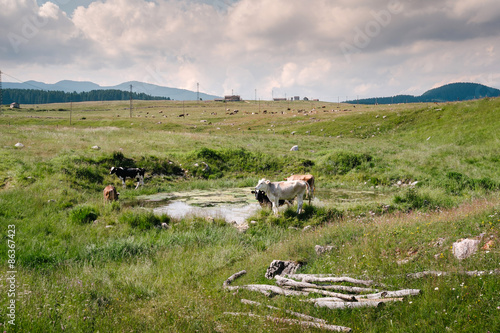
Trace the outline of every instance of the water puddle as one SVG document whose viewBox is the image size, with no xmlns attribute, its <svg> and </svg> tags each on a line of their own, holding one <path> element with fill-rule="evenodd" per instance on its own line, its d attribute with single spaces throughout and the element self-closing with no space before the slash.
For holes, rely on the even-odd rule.
<svg viewBox="0 0 500 333">
<path fill-rule="evenodd" d="M 243 224 L 261 208 L 255 197 L 251 192 L 254 188 L 238 188 L 211 190 L 196 190 L 181 192 L 160 193 L 152 195 L 138 197 L 145 205 L 152 208 L 155 214 L 166 214 L 175 219 L 181 219 L 187 216 L 193 216 L 210 217 L 223 219 L 228 222 L 235 222 L 238 224 Z M 348 206 L 362 203 L 379 202 L 383 200 L 383 196 L 375 191 L 355 191 L 332 189 L 317 189 L 311 204 L 318 206 L 332 206 L 338 209 L 343 209 Z"/>
<path fill-rule="evenodd" d="M 166 214 L 173 218 L 180 219 L 189 216 L 197 216 L 218 218 L 223 219 L 228 222 L 235 222 L 242 225 L 246 220 L 257 212 L 261 208 L 254 196 L 251 192 L 254 188 L 231 188 L 233 189 L 209 190 L 195 190 L 187 192 L 179 192 L 163 193 L 147 196 L 142 196 L 137 199 L 145 202 L 148 206 L 152 206 L 154 214 Z"/>
</svg>

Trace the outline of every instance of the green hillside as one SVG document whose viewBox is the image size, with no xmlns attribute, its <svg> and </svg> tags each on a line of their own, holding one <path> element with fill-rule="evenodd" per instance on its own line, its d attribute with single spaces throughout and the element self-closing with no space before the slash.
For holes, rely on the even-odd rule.
<svg viewBox="0 0 500 333">
<path fill-rule="evenodd" d="M 404 95 L 400 95 L 389 97 L 385 97 L 369 98 L 365 99 L 348 101 L 349 103 L 372 104 L 383 104 L 406 103 L 417 103 L 421 102 L 425 103 L 434 102 L 443 102 L 462 101 L 478 99 L 488 97 L 496 97 L 500 96 L 500 90 L 498 89 L 475 83 L 453 83 L 429 90 L 424 93 L 420 96 Z"/>
</svg>

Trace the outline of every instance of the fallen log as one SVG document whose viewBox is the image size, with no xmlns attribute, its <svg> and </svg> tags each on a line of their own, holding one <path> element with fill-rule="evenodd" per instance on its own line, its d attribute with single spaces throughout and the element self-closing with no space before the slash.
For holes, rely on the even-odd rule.
<svg viewBox="0 0 500 333">
<path fill-rule="evenodd" d="M 391 291 L 385 291 L 373 294 L 361 295 L 354 296 L 358 301 L 361 299 L 370 299 L 387 298 L 402 297 L 419 295 L 422 291 L 418 289 L 403 289 L 405 290 Z"/>
<path fill-rule="evenodd" d="M 500 275 L 500 269 L 494 269 L 496 270 L 484 271 L 460 271 L 454 272 L 432 271 L 422 271 L 424 272 L 411 273 L 406 275 L 407 278 L 421 278 L 427 276 L 444 276 L 452 274 L 466 275 L 471 276 L 493 275 Z"/>
<path fill-rule="evenodd" d="M 225 315 L 242 316 L 246 316 L 258 318 L 263 318 L 275 322 L 280 323 L 284 323 L 298 325 L 304 327 L 310 327 L 319 328 L 331 331 L 340 332 L 351 332 L 352 330 L 351 328 L 347 327 L 326 324 L 313 322 L 309 321 L 302 321 L 295 319 L 282 318 L 269 316 L 261 316 L 250 313 L 244 313 L 224 312 Z"/>
<path fill-rule="evenodd" d="M 384 302 L 378 301 L 353 302 L 339 302 L 323 301 L 319 301 L 314 303 L 316 307 L 326 307 L 330 309 L 340 309 L 351 308 L 372 307 L 379 307 L 384 305 Z"/>
<path fill-rule="evenodd" d="M 223 286 L 223 287 L 227 287 L 228 286 L 236 279 L 246 274 L 247 273 L 246 270 L 242 270 L 242 271 L 236 273 L 232 275 L 226 280 L 224 281 Z"/>
<path fill-rule="evenodd" d="M 368 286 L 375 284 L 373 280 L 364 280 L 356 279 L 348 277 L 335 277 L 331 275 L 327 274 L 286 274 L 285 276 L 291 279 L 295 279 L 300 280 L 303 282 L 310 282 L 308 283 L 317 282 L 323 282 L 321 283 L 330 282 L 336 283 L 341 282 L 346 282 L 356 284 L 360 284 Z"/>
<path fill-rule="evenodd" d="M 244 289 L 252 291 L 260 292 L 269 297 L 271 297 L 277 294 L 287 296 L 307 296 L 310 294 L 307 292 L 291 290 L 284 289 L 277 286 L 272 285 L 250 284 L 251 285 L 233 286 L 226 286 L 225 289 L 230 290 L 235 290 Z"/>
<path fill-rule="evenodd" d="M 326 296 L 335 297 L 343 300 L 347 302 L 357 302 L 357 300 L 355 296 L 332 292 L 313 288 L 305 288 L 301 290 L 305 291 L 304 292 L 321 294 Z"/>
<path fill-rule="evenodd" d="M 284 310 L 285 312 L 305 320 L 326 324 L 326 320 L 321 319 L 307 315 L 289 310 Z M 263 306 L 261 303 L 249 300 L 244 299 L 240 299 L 242 303 L 250 305 Z M 265 305 L 267 308 L 275 310 L 282 311 L 282 310 L 276 307 L 269 305 Z"/>
<path fill-rule="evenodd" d="M 377 292 L 380 290 L 369 288 L 355 287 L 335 285 L 320 285 L 302 281 L 300 282 L 277 275 L 275 277 L 276 281 L 277 279 L 277 284 L 283 286 L 291 287 L 296 289 L 305 288 L 313 288 L 329 290 L 336 290 L 350 292 L 354 293 L 373 292 Z"/>
</svg>

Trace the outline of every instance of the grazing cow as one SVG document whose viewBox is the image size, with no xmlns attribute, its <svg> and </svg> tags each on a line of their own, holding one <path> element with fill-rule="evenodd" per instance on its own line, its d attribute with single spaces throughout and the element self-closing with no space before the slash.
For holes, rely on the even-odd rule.
<svg viewBox="0 0 500 333">
<path fill-rule="evenodd" d="M 272 207 L 272 203 L 269 199 L 265 192 L 258 190 L 254 191 L 251 191 L 255 196 L 262 208 L 263 207 L 267 206 L 270 208 Z M 290 202 L 286 200 L 279 200 L 279 206 L 281 206 L 286 203 L 289 204 L 290 204 Z"/>
<path fill-rule="evenodd" d="M 106 186 L 103 192 L 103 194 L 105 202 L 110 201 L 117 201 L 119 196 L 119 194 L 116 189 L 113 185 L 109 185 L 107 186 Z"/>
<path fill-rule="evenodd" d="M 127 186 L 126 185 L 125 182 L 126 178 L 138 179 L 138 182 L 136 186 L 135 189 L 137 189 L 139 185 L 144 185 L 144 181 L 145 169 L 143 168 L 130 168 L 116 167 L 112 167 L 110 170 L 110 174 L 116 174 L 122 181 L 123 187 Z"/>
<path fill-rule="evenodd" d="M 315 183 L 314 176 L 309 174 L 305 174 L 307 175 L 290 175 L 292 176 L 286 178 L 285 180 L 289 181 L 296 180 L 300 180 L 305 181 L 309 184 L 310 192 L 308 197 L 309 201 L 309 205 L 311 203 L 311 199 L 314 197 L 315 187 Z"/>
<path fill-rule="evenodd" d="M 278 213 L 279 199 L 287 200 L 291 200 L 297 197 L 298 207 L 297 214 L 299 214 L 302 208 L 303 202 L 303 197 L 306 192 L 309 192 L 309 185 L 307 182 L 299 180 L 295 181 L 269 182 L 271 181 L 265 179 L 261 179 L 256 186 L 255 190 L 264 191 L 272 203 L 273 212 L 277 215 Z"/>
</svg>

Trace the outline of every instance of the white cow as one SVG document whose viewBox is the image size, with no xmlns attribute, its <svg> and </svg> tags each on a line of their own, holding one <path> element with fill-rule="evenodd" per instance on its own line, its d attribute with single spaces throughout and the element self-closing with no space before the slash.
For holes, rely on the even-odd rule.
<svg viewBox="0 0 500 333">
<path fill-rule="evenodd" d="M 297 214 L 299 214 L 302 208 L 303 202 L 303 197 L 306 192 L 309 193 L 309 185 L 307 182 L 299 180 L 295 181 L 291 181 L 271 182 L 265 179 L 261 179 L 258 183 L 256 187 L 256 191 L 264 191 L 272 203 L 273 212 L 277 215 L 278 213 L 279 199 L 288 200 L 292 200 L 297 196 L 298 206 Z"/>
<path fill-rule="evenodd" d="M 306 175 L 290 175 L 292 176 L 286 178 L 285 180 L 289 181 L 296 180 L 301 180 L 306 181 L 309 185 L 309 195 L 308 193 L 309 204 L 311 204 L 311 200 L 314 196 L 315 187 L 315 183 L 314 176 L 309 174 L 304 174 Z"/>
</svg>

